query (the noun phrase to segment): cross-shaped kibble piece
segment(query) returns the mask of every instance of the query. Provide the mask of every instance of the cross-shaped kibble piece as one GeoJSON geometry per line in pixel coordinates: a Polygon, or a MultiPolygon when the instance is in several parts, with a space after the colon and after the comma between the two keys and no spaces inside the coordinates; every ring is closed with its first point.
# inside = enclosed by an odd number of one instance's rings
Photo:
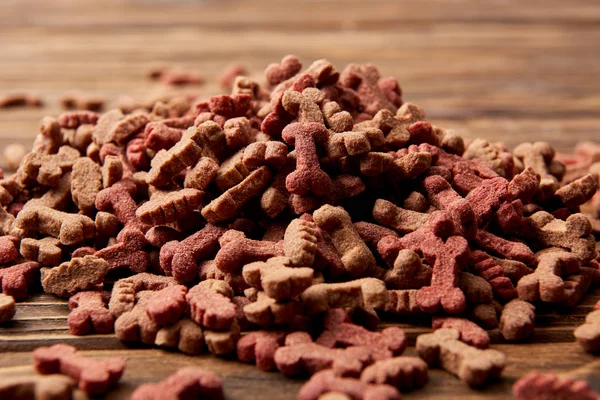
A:
{"type": "Polygon", "coordinates": [[[109,263],[101,258],[91,255],[87,255],[83,257],[76,257],[71,259],[54,268],[42,268],[41,273],[42,285],[46,293],[52,293],[62,297],[68,297],[74,295],[76,292],[85,290],[96,289],[102,286],[105,276],[109,269],[109,263]]]}
{"type": "Polygon", "coordinates": [[[318,196],[324,195],[328,193],[330,189],[331,181],[330,177],[321,169],[318,158],[316,148],[317,144],[325,144],[329,136],[329,132],[322,124],[314,122],[304,124],[294,123],[286,126],[282,133],[283,139],[289,144],[295,147],[297,161],[296,162],[296,170],[287,176],[286,181],[287,190],[291,193],[301,195],[312,193],[318,196]]]}
{"type": "Polygon", "coordinates": [[[74,163],[79,157],[79,151],[69,146],[62,146],[56,154],[49,155],[31,152],[26,155],[21,162],[17,175],[18,179],[22,180],[27,178],[35,180],[42,185],[51,186],[56,186],[64,172],[71,170],[74,163]]]}
{"type": "Polygon", "coordinates": [[[379,360],[388,359],[401,354],[405,349],[407,345],[406,337],[403,330],[398,327],[389,327],[380,332],[372,332],[361,326],[351,323],[347,314],[341,309],[330,309],[325,317],[325,329],[314,343],[330,348],[354,346],[363,346],[370,349],[373,360],[379,360]]]}
{"type": "Polygon", "coordinates": [[[251,286],[264,291],[268,297],[278,300],[284,300],[293,298],[299,295],[308,287],[312,285],[313,273],[313,269],[306,267],[291,267],[290,259],[286,257],[273,257],[264,262],[260,261],[248,264],[243,267],[243,275],[246,282],[251,286]]]}
{"type": "Polygon", "coordinates": [[[490,349],[482,350],[471,346],[459,340],[460,332],[454,329],[439,329],[433,333],[417,336],[416,347],[418,355],[431,366],[438,365],[471,386],[477,387],[499,377],[505,365],[505,355],[497,350],[490,349]]]}
{"type": "Polygon", "coordinates": [[[59,265],[61,261],[62,251],[60,247],[60,242],[58,239],[51,237],[47,237],[39,240],[30,238],[21,239],[20,251],[22,255],[26,260],[37,261],[42,265],[51,266],[59,265]]]}
{"type": "Polygon", "coordinates": [[[28,294],[28,287],[32,285],[34,282],[38,282],[39,272],[40,267],[38,263],[33,261],[29,261],[6,268],[0,269],[0,282],[2,289],[2,293],[14,297],[15,301],[24,300],[28,294]]]}
{"type": "Polygon", "coordinates": [[[181,400],[188,399],[223,400],[224,397],[221,378],[213,372],[198,367],[191,366],[179,369],[179,370],[165,379],[157,383],[148,383],[140,385],[132,394],[131,400],[181,400]]]}
{"type": "Polygon", "coordinates": [[[76,348],[65,344],[58,344],[50,347],[42,347],[38,348],[33,352],[34,366],[38,373],[46,375],[58,373],[69,376],[78,383],[78,387],[89,395],[96,395],[103,394],[116,385],[120,379],[125,368],[125,359],[121,357],[114,357],[98,360],[86,357],[76,353],[76,348]]]}
{"type": "Polygon", "coordinates": [[[161,267],[167,274],[171,274],[177,281],[182,283],[194,280],[198,274],[198,261],[205,259],[212,256],[217,251],[220,237],[225,233],[226,229],[208,223],[205,227],[181,241],[170,241],[162,246],[160,252],[160,263],[161,267]]]}
{"type": "Polygon", "coordinates": [[[223,234],[219,240],[221,247],[215,258],[216,265],[221,271],[231,273],[238,272],[245,265],[255,261],[265,261],[270,258],[283,255],[283,242],[268,242],[258,241],[246,238],[244,233],[239,231],[231,230],[223,234]]]}
{"type": "Polygon", "coordinates": [[[101,334],[113,332],[114,326],[114,317],[107,308],[107,304],[110,298],[110,293],[102,291],[82,291],[77,293],[69,299],[69,307],[70,311],[68,319],[69,332],[73,335],[85,335],[92,332],[101,334]]]}
{"type": "Polygon", "coordinates": [[[358,379],[349,377],[341,377],[332,370],[324,370],[313,375],[300,389],[297,399],[300,400],[369,400],[373,399],[382,400],[401,400],[401,395],[395,387],[385,384],[376,384],[368,383],[358,379]]]}
{"type": "Polygon", "coordinates": [[[186,296],[192,320],[201,326],[211,330],[226,330],[230,328],[235,320],[236,310],[234,303],[232,303],[233,291],[229,285],[224,281],[212,280],[206,280],[190,289],[186,296]]]}
{"type": "Polygon", "coordinates": [[[291,376],[299,375],[307,373],[311,375],[319,371],[331,368],[340,376],[351,376],[358,377],[365,366],[372,362],[371,351],[366,347],[361,347],[353,346],[343,349],[325,347],[313,342],[309,334],[304,332],[295,332],[288,335],[285,340],[285,346],[278,348],[275,353],[274,359],[279,371],[286,375],[291,376]]]}

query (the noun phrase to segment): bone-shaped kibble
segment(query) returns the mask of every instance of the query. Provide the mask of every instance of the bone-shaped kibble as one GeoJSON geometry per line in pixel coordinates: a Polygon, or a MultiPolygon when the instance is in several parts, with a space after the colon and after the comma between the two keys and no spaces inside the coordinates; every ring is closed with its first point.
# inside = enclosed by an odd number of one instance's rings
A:
{"type": "Polygon", "coordinates": [[[363,241],[372,249],[376,250],[378,242],[385,236],[399,236],[394,230],[375,224],[362,221],[353,224],[354,228],[360,236],[363,241]]]}
{"type": "Polygon", "coordinates": [[[539,184],[538,195],[543,200],[550,198],[556,191],[559,187],[558,179],[551,174],[549,170],[549,166],[555,154],[554,150],[550,144],[546,142],[536,142],[534,143],[522,143],[513,150],[513,155],[520,160],[525,168],[530,167],[541,176],[541,180],[539,184]]]}
{"type": "Polygon", "coordinates": [[[285,257],[273,257],[264,262],[260,261],[248,264],[243,267],[243,275],[246,282],[251,286],[264,291],[267,296],[276,300],[285,300],[293,298],[301,294],[307,288],[312,285],[313,277],[313,269],[306,267],[293,267],[289,258],[285,257]]]}
{"type": "Polygon", "coordinates": [[[39,132],[34,141],[32,149],[32,152],[44,154],[55,154],[63,143],[63,135],[60,126],[54,117],[46,116],[41,119],[39,132]]]}
{"type": "Polygon", "coordinates": [[[283,255],[283,246],[282,242],[275,243],[258,241],[247,239],[243,233],[239,231],[230,230],[224,234],[219,240],[221,247],[215,258],[216,265],[221,271],[229,273],[238,272],[245,265],[257,261],[265,261],[270,258],[283,255]]]}
{"type": "Polygon", "coordinates": [[[166,326],[157,331],[154,341],[154,344],[161,347],[170,348],[175,348],[186,354],[195,355],[202,353],[205,349],[204,333],[201,327],[188,318],[183,318],[172,325],[166,326]]]}
{"type": "Polygon", "coordinates": [[[380,224],[392,228],[401,233],[410,233],[420,228],[426,223],[429,216],[427,214],[401,208],[386,200],[382,199],[378,199],[375,203],[372,214],[374,219],[380,224]]]}
{"type": "Polygon", "coordinates": [[[51,186],[56,186],[64,172],[71,170],[72,166],[79,157],[79,151],[69,146],[62,146],[56,154],[47,155],[33,152],[27,154],[23,159],[17,172],[17,176],[21,179],[29,178],[35,180],[42,185],[51,186]]]}
{"type": "Polygon", "coordinates": [[[576,256],[573,254],[558,248],[549,248],[537,254],[538,263],[537,267],[533,273],[525,276],[519,280],[517,287],[519,298],[528,302],[532,302],[540,300],[546,302],[559,302],[565,299],[565,283],[562,277],[579,271],[580,263],[576,256]]]}
{"type": "Polygon", "coordinates": [[[468,344],[477,348],[484,349],[488,348],[490,340],[488,333],[472,321],[463,318],[443,317],[434,317],[432,321],[432,328],[434,331],[441,328],[446,329],[454,329],[458,331],[460,335],[460,340],[468,344]]]}
{"type": "Polygon", "coordinates": [[[342,207],[334,207],[330,205],[325,205],[313,213],[313,217],[316,224],[330,235],[333,242],[340,256],[346,270],[352,277],[360,277],[365,275],[365,273],[371,270],[376,266],[376,262],[370,250],[362,240],[354,228],[349,214],[342,207]]]}
{"type": "Polygon", "coordinates": [[[506,340],[513,341],[522,340],[528,338],[533,332],[535,320],[535,306],[527,302],[520,299],[514,299],[506,304],[502,310],[499,324],[499,328],[502,335],[506,340]]]}
{"type": "Polygon", "coordinates": [[[305,310],[309,314],[313,314],[326,311],[331,308],[338,308],[351,309],[363,307],[368,307],[377,309],[381,308],[386,304],[387,298],[387,291],[384,282],[375,278],[364,278],[341,283],[325,283],[313,285],[304,291],[301,297],[305,310]]]}
{"type": "Polygon", "coordinates": [[[291,78],[296,75],[300,71],[302,67],[302,63],[296,56],[292,55],[287,55],[283,57],[280,64],[275,63],[269,64],[265,70],[265,75],[267,82],[271,85],[276,85],[291,78]]]}
{"type": "Polygon", "coordinates": [[[109,263],[101,258],[90,255],[79,258],[73,258],[69,261],[63,263],[57,267],[51,268],[43,268],[41,271],[42,285],[46,293],[52,293],[62,297],[69,297],[80,291],[95,289],[102,285],[105,276],[109,269],[109,263]]]}
{"type": "Polygon", "coordinates": [[[388,359],[401,354],[405,349],[407,344],[406,337],[403,330],[397,327],[389,327],[380,332],[372,332],[361,326],[351,323],[349,318],[343,310],[339,309],[330,309],[325,318],[325,329],[314,343],[330,348],[354,346],[363,346],[369,348],[374,360],[379,360],[388,359]]]}
{"type": "Polygon", "coordinates": [[[296,299],[278,301],[268,296],[263,292],[258,291],[256,295],[256,300],[253,302],[244,306],[243,311],[247,320],[252,323],[262,327],[268,327],[276,325],[280,325],[289,324],[293,322],[297,316],[302,315],[302,306],[296,299]]]}
{"type": "Polygon", "coordinates": [[[32,285],[36,281],[39,276],[40,265],[36,262],[30,261],[6,268],[0,269],[0,282],[2,289],[2,293],[11,296],[17,301],[26,299],[28,293],[28,287],[32,285]]]}
{"type": "Polygon", "coordinates": [[[148,273],[139,273],[130,277],[121,279],[114,284],[109,304],[109,309],[114,316],[118,317],[124,313],[131,310],[134,306],[136,293],[149,290],[157,291],[169,286],[177,285],[177,282],[171,277],[161,276],[148,273]]]}
{"type": "Polygon", "coordinates": [[[81,291],[72,296],[69,300],[69,307],[70,311],[68,319],[69,333],[73,335],[85,335],[92,332],[101,334],[113,332],[114,326],[114,318],[106,306],[110,298],[110,293],[99,291],[81,291]]]}
{"type": "Polygon", "coordinates": [[[212,158],[216,158],[215,150],[225,143],[225,136],[220,126],[213,121],[207,121],[196,127],[189,128],[183,135],[180,141],[168,150],[162,150],[158,152],[151,162],[151,167],[147,179],[148,183],[158,187],[167,185],[172,178],[187,167],[195,165],[202,155],[212,158]]]}
{"type": "Polygon", "coordinates": [[[348,64],[340,76],[340,83],[345,86],[355,90],[359,96],[361,109],[366,113],[370,115],[375,115],[379,110],[386,109],[394,113],[397,111],[396,105],[389,100],[381,90],[378,84],[381,77],[376,67],[370,64],[348,64]]]}
{"type": "Polygon", "coordinates": [[[361,374],[360,380],[367,383],[376,384],[386,384],[397,388],[401,391],[409,391],[424,386],[428,379],[428,366],[423,360],[417,357],[404,356],[400,356],[389,359],[377,361],[373,364],[367,367],[361,374]]]}
{"type": "Polygon", "coordinates": [[[505,258],[512,260],[520,261],[526,264],[533,264],[535,261],[534,254],[528,246],[522,243],[505,239],[484,230],[478,230],[475,237],[475,243],[482,248],[489,251],[500,255],[505,258]]]}
{"type": "Polygon", "coordinates": [[[147,224],[158,225],[162,225],[179,220],[184,218],[197,209],[201,202],[205,192],[194,189],[181,189],[181,190],[164,194],[155,194],[149,201],[145,203],[136,210],[136,215],[140,221],[147,224]]]}
{"type": "Polygon", "coordinates": [[[72,214],[55,210],[44,206],[32,205],[24,208],[18,215],[15,221],[15,226],[27,235],[34,232],[58,238],[62,244],[67,245],[79,244],[85,240],[94,237],[95,233],[95,226],[93,220],[86,216],[77,214],[72,214]]]}
{"type": "Polygon", "coordinates": [[[592,400],[596,400],[598,397],[597,393],[593,390],[586,381],[569,378],[560,378],[556,375],[552,373],[542,374],[533,370],[513,384],[512,391],[516,400],[534,400],[547,399],[566,400],[571,399],[592,400]]]}
{"type": "Polygon", "coordinates": [[[150,255],[142,249],[148,244],[142,231],[135,227],[131,226],[123,229],[117,237],[117,244],[104,248],[96,252],[94,255],[109,262],[109,270],[125,267],[129,268],[132,272],[144,272],[148,267],[150,263],[150,255]]]}
{"type": "Polygon", "coordinates": [[[237,343],[237,356],[238,360],[248,363],[255,363],[258,369],[265,371],[270,371],[276,368],[274,357],[275,352],[279,347],[283,346],[287,332],[283,331],[266,331],[262,330],[246,333],[237,343]]]}
{"type": "Polygon", "coordinates": [[[216,223],[232,219],[238,215],[242,208],[249,200],[263,192],[272,177],[267,166],[263,166],[253,171],[238,184],[230,188],[203,208],[201,212],[203,217],[210,223],[216,223]]]}
{"type": "Polygon", "coordinates": [[[289,224],[285,230],[284,238],[284,253],[289,259],[291,264],[295,266],[312,266],[318,246],[317,228],[314,222],[300,219],[294,219],[289,224]]]}
{"type": "Polygon", "coordinates": [[[188,291],[186,286],[181,285],[177,285],[175,286],[168,286],[156,292],[148,301],[146,305],[146,312],[152,321],[161,326],[168,325],[180,320],[187,308],[186,295],[188,291]]]}
{"type": "Polygon", "coordinates": [[[59,373],[70,377],[77,381],[78,387],[89,395],[97,395],[105,393],[112,387],[116,386],[121,377],[125,367],[125,359],[121,357],[114,357],[98,360],[86,357],[76,353],[76,348],[65,344],[59,344],[49,347],[40,347],[33,351],[34,366],[38,373],[46,375],[59,373]]]}
{"type": "Polygon", "coordinates": [[[212,256],[216,251],[218,247],[218,241],[225,231],[223,228],[208,224],[203,228],[180,242],[174,241],[169,242],[162,246],[160,253],[160,264],[162,269],[168,274],[172,274],[177,281],[182,283],[194,280],[198,274],[198,261],[212,256]]]}
{"type": "Polygon", "coordinates": [[[49,376],[42,376],[3,378],[0,384],[0,398],[5,399],[34,400],[73,400],[72,390],[74,385],[73,379],[60,375],[51,375],[49,376]]]}
{"type": "Polygon", "coordinates": [[[503,268],[497,264],[495,260],[486,253],[479,250],[471,251],[470,258],[470,262],[473,269],[475,271],[489,283],[498,297],[504,300],[509,300],[517,297],[517,292],[513,284],[509,278],[505,276],[503,268]]]}
{"type": "Polygon", "coordinates": [[[456,329],[440,329],[430,334],[423,334],[417,337],[416,348],[418,355],[431,366],[438,365],[471,386],[480,386],[499,377],[505,365],[505,356],[501,352],[491,349],[482,350],[471,346],[459,340],[460,334],[456,329]]]}
{"type": "Polygon", "coordinates": [[[113,212],[124,226],[129,225],[137,226],[143,228],[142,224],[138,221],[136,215],[137,205],[133,197],[136,195],[137,189],[135,183],[131,180],[121,180],[121,181],[99,192],[96,197],[95,204],[96,208],[101,211],[113,212]]]}
{"type": "Polygon", "coordinates": [[[160,121],[155,121],[147,123],[144,132],[146,136],[144,144],[147,148],[157,152],[163,149],[168,149],[172,147],[181,140],[183,133],[182,129],[173,128],[166,125],[160,121]]]}
{"type": "Polygon", "coordinates": [[[225,330],[229,329],[235,320],[236,312],[236,308],[234,304],[231,300],[233,296],[233,291],[229,285],[224,281],[212,280],[207,280],[202,282],[190,289],[186,296],[186,300],[189,307],[191,319],[201,326],[213,330],[225,330]]]}
{"type": "Polygon", "coordinates": [[[73,201],[84,214],[90,214],[94,210],[95,200],[98,193],[102,188],[102,177],[100,167],[92,159],[85,157],[79,157],[73,165],[71,184],[71,190],[73,201]]]}
{"type": "MultiPolygon", "coordinates": [[[[135,342],[140,341],[145,344],[154,344],[157,333],[160,329],[158,325],[152,321],[146,312],[147,303],[151,299],[155,292],[153,291],[138,291],[134,297],[135,305],[132,304],[132,308],[120,314],[116,319],[114,326],[116,336],[119,340],[127,342],[135,342]]],[[[114,290],[111,299],[115,296],[114,290]]],[[[111,304],[109,304],[110,309],[112,310],[111,304]]]]}
{"type": "Polygon", "coordinates": [[[0,324],[8,321],[12,319],[16,312],[15,304],[15,300],[13,297],[3,293],[0,293],[0,324]]]}
{"type": "Polygon", "coordinates": [[[131,400],[182,400],[190,398],[212,400],[223,400],[224,397],[221,378],[213,372],[198,367],[188,366],[179,370],[165,379],[157,383],[147,383],[139,386],[132,394],[131,400]]]}
{"type": "Polygon", "coordinates": [[[395,387],[385,384],[374,384],[365,382],[355,378],[341,377],[331,370],[324,370],[313,375],[301,388],[298,395],[298,400],[397,400],[401,400],[401,395],[395,387]]]}
{"type": "Polygon", "coordinates": [[[395,149],[401,148],[406,145],[410,138],[410,133],[408,129],[412,122],[412,118],[398,118],[389,110],[383,109],[378,111],[377,111],[372,120],[363,122],[354,126],[354,130],[357,130],[367,128],[377,128],[383,132],[385,136],[385,143],[395,149]]]}
{"type": "Polygon", "coordinates": [[[289,144],[295,147],[296,155],[297,159],[296,164],[296,170],[287,176],[286,181],[287,190],[291,193],[301,195],[312,193],[318,196],[327,194],[330,190],[331,180],[329,176],[321,170],[317,155],[316,146],[318,143],[325,144],[328,138],[329,133],[323,125],[318,123],[311,122],[306,124],[294,123],[289,125],[283,130],[282,135],[283,139],[289,144]]]}
{"type": "Polygon", "coordinates": [[[249,175],[251,171],[243,162],[244,150],[240,150],[222,162],[215,175],[215,182],[217,186],[221,191],[225,191],[241,182],[249,175]]]}
{"type": "Polygon", "coordinates": [[[285,346],[279,348],[275,353],[274,359],[279,371],[286,375],[313,374],[321,370],[331,368],[340,376],[353,376],[358,377],[365,366],[372,362],[371,353],[369,349],[365,347],[357,347],[353,346],[345,349],[328,348],[315,343],[311,340],[310,335],[304,332],[294,332],[287,336],[285,342],[285,346]]]}
{"type": "Polygon", "coordinates": [[[588,174],[562,187],[555,192],[555,196],[565,207],[575,207],[583,204],[592,198],[597,191],[598,187],[598,181],[590,174],[588,174]]]}
{"type": "Polygon", "coordinates": [[[462,156],[467,159],[475,159],[483,162],[500,176],[510,179],[510,175],[512,174],[513,163],[512,154],[493,144],[482,138],[476,138],[467,146],[462,156]]]}
{"type": "Polygon", "coordinates": [[[461,236],[452,235],[454,228],[454,224],[448,213],[444,211],[437,211],[431,214],[426,225],[414,232],[407,234],[403,238],[387,237],[381,240],[378,245],[378,250],[385,260],[394,255],[397,248],[407,248],[422,254],[424,259],[434,268],[430,285],[420,289],[417,298],[420,307],[424,312],[434,313],[438,311],[441,306],[446,312],[455,314],[463,311],[466,306],[465,296],[458,286],[459,270],[460,266],[468,261],[469,250],[467,241],[461,236]]]}

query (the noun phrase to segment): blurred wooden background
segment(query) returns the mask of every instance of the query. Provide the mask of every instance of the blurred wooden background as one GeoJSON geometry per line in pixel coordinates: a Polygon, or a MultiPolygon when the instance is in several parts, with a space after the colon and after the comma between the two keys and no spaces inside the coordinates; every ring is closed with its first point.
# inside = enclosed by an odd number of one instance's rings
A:
{"type": "MultiPolygon", "coordinates": [[[[395,75],[401,84],[405,99],[423,107],[432,123],[453,128],[466,136],[480,136],[512,145],[525,140],[548,140],[561,150],[568,150],[577,140],[600,138],[600,2],[592,0],[487,0],[384,1],[380,0],[297,0],[215,1],[169,0],[105,1],[75,0],[1,0],[0,5],[0,93],[23,88],[39,93],[47,102],[46,108],[0,110],[0,148],[14,141],[30,144],[37,132],[39,120],[43,115],[59,113],[58,98],[67,90],[78,89],[103,95],[113,102],[122,94],[145,94],[155,86],[144,78],[145,67],[157,62],[178,64],[203,73],[209,83],[230,63],[238,60],[258,77],[266,65],[289,53],[299,55],[306,65],[318,58],[329,58],[340,70],[349,62],[377,64],[383,76],[395,75]]],[[[0,332],[0,375],[30,373],[30,350],[40,344],[67,341],[101,356],[117,350],[130,359],[123,384],[109,398],[125,398],[139,382],[160,380],[180,366],[197,362],[224,375],[228,399],[293,399],[301,382],[262,372],[248,366],[207,356],[194,358],[158,350],[130,350],[108,335],[71,339],[66,332],[66,304],[49,296],[41,296],[20,305],[15,321],[0,332]]],[[[596,294],[569,316],[545,311],[539,319],[540,326],[534,344],[494,346],[507,353],[509,361],[504,380],[482,392],[473,391],[446,373],[434,371],[427,389],[409,394],[407,398],[508,398],[511,383],[529,369],[556,370],[587,379],[600,391],[600,362],[573,345],[572,331],[597,298],[596,294]]],[[[209,84],[199,89],[204,96],[217,93],[217,85],[209,84]]],[[[428,326],[408,328],[411,339],[428,326]]],[[[492,334],[493,343],[502,343],[497,334],[492,334]]]]}

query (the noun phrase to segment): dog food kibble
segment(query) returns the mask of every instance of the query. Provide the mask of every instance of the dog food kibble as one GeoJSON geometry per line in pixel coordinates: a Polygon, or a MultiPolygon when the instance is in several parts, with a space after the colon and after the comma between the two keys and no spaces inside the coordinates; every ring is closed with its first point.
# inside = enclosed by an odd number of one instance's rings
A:
{"type": "MultiPolygon", "coordinates": [[[[15,144],[4,149],[4,166],[17,171],[13,176],[0,175],[0,321],[8,331],[18,303],[39,290],[69,299],[68,329],[72,335],[111,334],[125,342],[160,347],[194,355],[208,352],[255,364],[259,369],[308,378],[297,397],[301,400],[392,400],[427,384],[430,368],[440,367],[476,388],[499,378],[506,364],[517,362],[494,348],[497,344],[533,338],[536,308],[550,302],[573,308],[600,278],[597,237],[600,232],[600,144],[580,143],[573,154],[557,154],[548,142],[523,143],[510,152],[505,146],[480,139],[465,141],[458,134],[430,124],[419,106],[403,101],[401,88],[395,78],[382,78],[374,65],[351,64],[341,71],[324,59],[304,68],[299,58],[289,55],[265,68],[265,85],[247,77],[242,65],[233,65],[220,77],[220,85],[231,93],[202,99],[175,90],[102,113],[103,99],[81,93],[65,94],[60,101],[67,111],[56,118],[44,117],[30,154],[15,144]],[[431,318],[432,330],[416,337],[416,356],[401,356],[410,341],[399,326],[376,327],[391,316],[402,316],[404,324],[431,318]],[[496,326],[502,335],[487,335],[496,326]]],[[[1,399],[71,399],[73,385],[92,395],[105,393],[119,383],[126,362],[122,358],[97,359],[85,357],[65,343],[34,350],[34,366],[40,374],[67,374],[0,382],[1,399]]],[[[141,384],[131,399],[223,399],[222,380],[212,372],[188,365],[159,382],[141,384]]],[[[517,399],[596,398],[585,383],[532,372],[516,382],[512,390],[517,399]]],[[[148,77],[172,86],[198,85],[204,81],[198,73],[162,65],[148,72],[148,77]]],[[[595,310],[573,334],[585,351],[600,351],[600,311],[595,310]]],[[[30,104],[29,96],[2,96],[0,107],[30,104]]],[[[20,308],[16,318],[27,318],[28,307],[20,308]]]]}

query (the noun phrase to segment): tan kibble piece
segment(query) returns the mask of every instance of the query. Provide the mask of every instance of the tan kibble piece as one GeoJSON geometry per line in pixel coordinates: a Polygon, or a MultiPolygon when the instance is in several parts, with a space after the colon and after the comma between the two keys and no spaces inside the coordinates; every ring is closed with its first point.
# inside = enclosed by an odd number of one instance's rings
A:
{"type": "Polygon", "coordinates": [[[220,331],[204,330],[204,336],[205,342],[208,349],[213,355],[224,355],[232,353],[236,348],[236,344],[240,336],[240,328],[236,319],[233,323],[228,331],[220,331]]]}
{"type": "Polygon", "coordinates": [[[560,186],[558,180],[550,172],[549,167],[554,156],[555,152],[551,145],[546,142],[536,142],[534,143],[522,143],[515,148],[513,152],[514,156],[522,162],[524,169],[530,167],[541,176],[538,195],[543,199],[547,199],[553,195],[560,186]]]}
{"type": "Polygon", "coordinates": [[[291,323],[297,316],[302,314],[302,305],[295,300],[283,301],[278,301],[269,297],[263,292],[260,291],[256,293],[256,300],[243,308],[244,313],[248,321],[262,327],[267,327],[271,326],[291,323]]]}
{"type": "Polygon", "coordinates": [[[66,172],[60,179],[57,185],[49,190],[40,197],[29,200],[24,207],[26,209],[35,205],[39,205],[59,210],[63,210],[70,204],[72,196],[71,195],[71,172],[66,172]]]}
{"type": "Polygon", "coordinates": [[[371,270],[376,266],[376,262],[370,250],[362,240],[353,225],[349,214],[341,207],[336,207],[329,205],[324,205],[313,213],[314,222],[322,229],[330,235],[333,243],[341,257],[342,262],[346,270],[351,276],[356,278],[364,276],[366,272],[371,270]]]}
{"type": "Polygon", "coordinates": [[[241,182],[249,175],[250,171],[243,162],[243,158],[244,150],[240,150],[224,161],[219,167],[216,173],[215,180],[216,185],[221,191],[225,191],[241,182]]]}
{"type": "Polygon", "coordinates": [[[156,291],[163,289],[168,286],[178,285],[177,281],[171,277],[157,275],[145,273],[139,273],[130,277],[121,279],[114,284],[109,304],[109,309],[114,316],[118,317],[124,313],[131,310],[135,304],[136,293],[147,290],[156,291]]]}
{"type": "Polygon", "coordinates": [[[389,289],[417,289],[430,284],[432,273],[432,268],[422,263],[421,259],[414,251],[407,249],[401,249],[398,254],[392,268],[388,270],[383,270],[382,278],[389,289]]]}
{"type": "Polygon", "coordinates": [[[176,348],[184,353],[194,355],[202,353],[204,349],[204,334],[202,328],[188,318],[184,318],[172,325],[161,328],[157,333],[154,344],[161,347],[172,348],[176,348]]]}
{"type": "Polygon", "coordinates": [[[588,174],[563,186],[555,192],[555,196],[567,207],[575,207],[583,204],[592,198],[597,191],[598,187],[597,179],[590,174],[588,174]]]}
{"type": "Polygon", "coordinates": [[[34,140],[32,151],[36,153],[45,154],[55,154],[59,148],[63,143],[63,134],[60,126],[58,122],[55,118],[46,115],[41,121],[39,133],[34,140]]]}
{"type": "Polygon", "coordinates": [[[133,113],[126,116],[113,125],[108,135],[107,139],[120,145],[124,145],[132,135],[144,129],[145,125],[150,121],[149,115],[145,113],[133,113]]]}
{"type": "Polygon", "coordinates": [[[61,261],[62,251],[60,247],[60,242],[58,239],[51,237],[47,237],[39,240],[30,238],[23,238],[20,245],[20,254],[27,260],[36,261],[42,265],[51,266],[55,266],[59,265],[61,261]]]}
{"type": "MultiPolygon", "coordinates": [[[[13,297],[9,295],[3,294],[5,293],[0,293],[0,324],[8,321],[12,319],[16,312],[15,301],[13,297]]],[[[1,394],[1,388],[0,391],[1,394]]]]}
{"type": "Polygon", "coordinates": [[[72,400],[73,396],[72,391],[75,385],[75,381],[64,375],[55,374],[57,375],[47,375],[43,376],[39,375],[30,376],[6,377],[1,380],[0,385],[0,398],[8,400],[14,399],[23,400],[72,400]]]}
{"type": "Polygon", "coordinates": [[[317,240],[318,229],[314,222],[301,219],[295,219],[290,222],[285,231],[284,238],[284,255],[289,258],[291,264],[295,266],[312,266],[317,248],[317,240]]]}
{"type": "Polygon", "coordinates": [[[77,293],[75,292],[95,289],[102,285],[104,278],[108,271],[109,267],[108,262],[95,256],[88,255],[81,258],[77,257],[54,268],[44,268],[41,270],[42,280],[42,285],[46,293],[52,293],[62,297],[69,297],[77,293]]]}
{"type": "Polygon", "coordinates": [[[535,321],[535,307],[531,304],[520,299],[514,299],[506,304],[503,309],[501,314],[499,326],[500,331],[505,339],[510,341],[517,340],[522,340],[530,336],[533,332],[535,321]]]}
{"type": "Polygon", "coordinates": [[[19,214],[15,221],[15,226],[21,231],[26,233],[31,232],[36,232],[44,235],[48,235],[59,239],[62,244],[67,245],[79,244],[89,238],[93,238],[95,234],[95,227],[94,223],[89,217],[76,214],[72,214],[54,210],[48,207],[35,205],[37,206],[26,206],[19,214]]]}
{"type": "Polygon", "coordinates": [[[420,357],[431,366],[438,365],[471,386],[480,386],[499,377],[505,365],[505,355],[497,350],[489,349],[482,350],[471,346],[459,340],[460,334],[456,329],[439,329],[433,333],[417,336],[416,350],[420,357]]]}
{"type": "Polygon", "coordinates": [[[29,153],[24,157],[18,170],[17,175],[21,180],[29,178],[35,180],[42,185],[51,186],[56,186],[64,172],[70,170],[75,162],[79,157],[79,151],[69,146],[62,146],[56,154],[47,155],[39,153],[29,153]]]}
{"type": "Polygon", "coordinates": [[[26,154],[27,150],[23,144],[19,143],[13,143],[8,145],[4,148],[3,153],[4,164],[8,169],[12,170],[16,170],[19,166],[22,160],[26,154]]]}
{"type": "Polygon", "coordinates": [[[265,189],[269,182],[271,177],[268,167],[263,166],[249,174],[244,180],[237,185],[229,189],[220,196],[212,201],[201,210],[202,216],[210,223],[216,223],[232,219],[237,216],[244,204],[254,197],[258,196],[265,189]]]}
{"type": "Polygon", "coordinates": [[[417,289],[405,289],[403,290],[388,290],[388,297],[387,301],[382,309],[385,312],[394,315],[415,315],[424,314],[418,305],[416,299],[418,291],[417,289]]]}
{"type": "Polygon", "coordinates": [[[158,193],[153,195],[151,199],[139,207],[136,211],[136,215],[140,221],[147,224],[162,225],[182,219],[188,216],[200,206],[204,193],[199,190],[190,188],[165,193],[158,193]]]}
{"type": "Polygon", "coordinates": [[[103,187],[107,188],[111,186],[122,179],[124,171],[124,168],[119,156],[109,155],[104,158],[104,163],[101,170],[102,182],[103,187]]]}
{"type": "Polygon", "coordinates": [[[243,269],[243,275],[246,282],[251,286],[264,291],[268,297],[278,300],[284,300],[293,298],[299,295],[308,287],[312,284],[313,274],[312,268],[302,267],[290,267],[291,263],[289,258],[285,257],[273,257],[264,262],[260,261],[245,265],[243,269]]]}
{"type": "Polygon", "coordinates": [[[386,200],[378,199],[375,203],[372,213],[375,220],[381,225],[392,228],[401,233],[409,233],[414,231],[425,225],[429,216],[428,214],[401,208],[386,200]]]}
{"type": "Polygon", "coordinates": [[[102,173],[99,165],[89,158],[85,157],[80,157],[73,165],[73,169],[71,179],[71,193],[74,202],[84,214],[89,214],[93,212],[95,208],[94,204],[97,193],[103,188],[102,179],[102,173]]]}
{"type": "Polygon", "coordinates": [[[116,237],[119,232],[121,225],[119,220],[114,214],[102,211],[98,211],[96,215],[95,221],[96,233],[97,238],[103,238],[116,237]]]}
{"type": "Polygon", "coordinates": [[[124,118],[124,114],[118,109],[114,109],[107,112],[101,115],[96,124],[92,136],[93,140],[96,145],[100,146],[107,142],[111,141],[111,131],[114,125],[122,119],[124,118]]]}
{"type": "Polygon", "coordinates": [[[588,314],[585,319],[585,323],[576,328],[574,332],[574,336],[581,347],[588,352],[596,352],[600,350],[600,311],[594,307],[595,310],[588,314]]]}
{"type": "Polygon", "coordinates": [[[400,356],[385,360],[380,360],[369,366],[362,372],[360,377],[361,381],[368,383],[392,385],[402,391],[409,391],[424,386],[428,379],[428,366],[423,360],[417,357],[404,356],[400,356]]]}
{"type": "Polygon", "coordinates": [[[205,190],[214,179],[219,168],[219,164],[211,158],[206,157],[202,157],[192,169],[187,172],[184,182],[184,188],[191,188],[201,190],[205,190]]]}
{"type": "Polygon", "coordinates": [[[326,311],[331,308],[337,308],[352,309],[362,307],[366,307],[379,309],[385,306],[388,294],[384,282],[375,278],[365,278],[341,283],[326,283],[314,285],[305,290],[301,297],[305,310],[309,314],[313,314],[326,311]]]}

